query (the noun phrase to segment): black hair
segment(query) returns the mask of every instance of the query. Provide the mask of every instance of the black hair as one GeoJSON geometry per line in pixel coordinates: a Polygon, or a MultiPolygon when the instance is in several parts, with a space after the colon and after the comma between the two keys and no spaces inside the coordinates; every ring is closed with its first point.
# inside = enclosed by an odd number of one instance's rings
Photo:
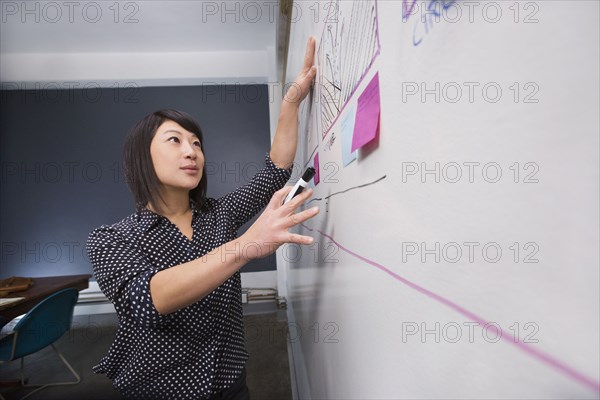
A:
{"type": "MultiPolygon", "coordinates": [[[[153,165],[150,150],[150,146],[156,132],[163,122],[169,120],[175,122],[188,131],[196,135],[199,139],[202,152],[204,153],[204,146],[202,132],[197,122],[187,113],[171,109],[162,109],[146,116],[131,129],[127,135],[124,142],[122,159],[126,181],[131,191],[134,195],[136,210],[140,211],[149,203],[160,212],[161,208],[158,199],[162,200],[159,189],[160,183],[153,165]]],[[[199,208],[205,208],[207,187],[207,175],[203,172],[202,177],[197,187],[189,191],[189,198],[194,201],[199,208]]]]}

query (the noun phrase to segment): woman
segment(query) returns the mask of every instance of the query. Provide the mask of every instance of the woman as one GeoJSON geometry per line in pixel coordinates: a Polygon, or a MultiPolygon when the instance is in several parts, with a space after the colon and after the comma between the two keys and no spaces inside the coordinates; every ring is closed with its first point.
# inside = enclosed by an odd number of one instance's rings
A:
{"type": "Polygon", "coordinates": [[[319,210],[315,207],[296,213],[296,209],[310,196],[311,191],[303,192],[285,205],[281,204],[291,187],[281,189],[290,176],[297,143],[297,119],[299,103],[306,97],[316,74],[314,65],[315,39],[309,38],[303,69],[286,94],[272,146],[266,157],[266,166],[246,185],[220,199],[206,198],[206,177],[203,173],[204,160],[202,131],[189,115],[175,110],[161,110],[147,116],[135,126],[126,139],[124,147],[124,162],[127,179],[136,201],[136,213],[113,225],[104,225],[89,234],[87,249],[100,288],[115,306],[119,320],[119,328],[109,352],[93,370],[97,373],[105,373],[124,397],[144,399],[248,398],[244,366],[249,354],[245,351],[239,269],[250,260],[271,254],[283,243],[311,244],[313,238],[290,233],[288,229],[316,215],[319,210]],[[267,207],[254,224],[241,237],[237,237],[237,229],[269,203],[267,207]]]}

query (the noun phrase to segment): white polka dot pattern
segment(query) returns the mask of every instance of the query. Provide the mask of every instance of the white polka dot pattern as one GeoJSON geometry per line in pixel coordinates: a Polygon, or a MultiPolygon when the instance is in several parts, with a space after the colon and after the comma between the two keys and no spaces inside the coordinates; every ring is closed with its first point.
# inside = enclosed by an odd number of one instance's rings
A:
{"type": "Polygon", "coordinates": [[[160,270],[191,261],[236,238],[238,228],[265,207],[275,191],[284,186],[292,171],[277,168],[267,154],[265,167],[254,176],[250,183],[219,199],[207,199],[208,211],[199,210],[193,202],[193,237],[190,242],[168,219],[145,209],[132,215],[113,225],[103,225],[90,233],[87,243],[87,251],[93,267],[95,277],[101,289],[114,305],[119,319],[119,327],[114,341],[107,355],[92,369],[97,373],[104,373],[113,381],[113,385],[126,397],[144,399],[197,399],[207,397],[232,385],[241,374],[248,356],[245,348],[241,296],[240,273],[236,273],[206,297],[193,304],[168,315],[160,315],[151,301],[149,281],[160,270]]]}

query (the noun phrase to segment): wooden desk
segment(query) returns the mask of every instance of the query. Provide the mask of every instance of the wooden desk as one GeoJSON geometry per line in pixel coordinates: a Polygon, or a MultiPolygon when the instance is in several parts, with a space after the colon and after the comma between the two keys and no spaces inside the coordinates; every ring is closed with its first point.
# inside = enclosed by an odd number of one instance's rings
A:
{"type": "Polygon", "coordinates": [[[33,283],[31,287],[24,291],[12,293],[7,297],[22,297],[26,298],[18,302],[5,305],[0,307],[0,316],[7,322],[18,316],[26,313],[42,300],[52,294],[66,288],[74,288],[80,291],[88,288],[90,275],[76,275],[45,277],[33,278],[33,283]]]}

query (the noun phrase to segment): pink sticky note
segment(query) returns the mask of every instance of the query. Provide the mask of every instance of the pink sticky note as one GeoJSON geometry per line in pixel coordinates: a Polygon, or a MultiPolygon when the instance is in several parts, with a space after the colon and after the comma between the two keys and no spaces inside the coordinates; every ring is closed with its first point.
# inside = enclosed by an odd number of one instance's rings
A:
{"type": "Polygon", "coordinates": [[[380,105],[380,97],[378,73],[377,73],[360,96],[358,101],[351,152],[357,150],[377,137],[379,127],[380,105]]]}
{"type": "Polygon", "coordinates": [[[314,157],[313,163],[315,171],[316,172],[313,178],[314,183],[315,187],[320,181],[320,177],[319,160],[319,155],[317,152],[314,157]]]}

